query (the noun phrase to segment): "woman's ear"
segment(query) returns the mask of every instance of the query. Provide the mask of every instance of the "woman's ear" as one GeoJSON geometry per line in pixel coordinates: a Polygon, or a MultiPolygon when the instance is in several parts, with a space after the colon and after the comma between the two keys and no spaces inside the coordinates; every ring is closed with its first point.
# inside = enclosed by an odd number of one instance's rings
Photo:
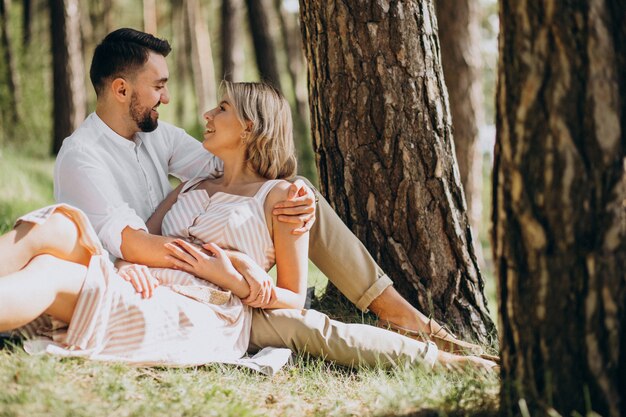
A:
{"type": "Polygon", "coordinates": [[[112,81],[111,86],[111,92],[113,96],[117,101],[122,102],[129,100],[130,96],[130,87],[126,81],[122,78],[117,78],[112,81]]]}
{"type": "Polygon", "coordinates": [[[245,131],[249,133],[253,132],[252,131],[253,126],[253,122],[249,120],[247,120],[246,123],[246,127],[245,131]]]}

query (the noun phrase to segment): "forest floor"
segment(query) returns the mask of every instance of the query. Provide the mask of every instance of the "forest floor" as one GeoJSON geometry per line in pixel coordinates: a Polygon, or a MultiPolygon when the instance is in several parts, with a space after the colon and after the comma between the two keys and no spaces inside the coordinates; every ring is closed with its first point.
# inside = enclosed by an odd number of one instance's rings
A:
{"type": "MultiPolygon", "coordinates": [[[[288,366],[271,378],[248,370],[226,365],[212,365],[190,368],[174,368],[134,367],[116,363],[102,363],[73,358],[60,358],[46,355],[28,356],[18,344],[0,348],[0,416],[150,416],[400,416],[495,415],[498,407],[499,380],[495,375],[485,375],[468,370],[464,372],[429,371],[419,368],[400,368],[390,371],[371,369],[350,370],[315,359],[299,356],[288,366]]],[[[52,159],[43,160],[26,157],[0,149],[0,233],[7,232],[18,215],[53,202],[52,189],[52,159]]],[[[324,299],[314,301],[314,306],[336,317],[355,322],[370,322],[373,317],[360,315],[352,306],[325,305],[324,299]]],[[[310,275],[318,295],[322,293],[326,282],[325,277],[311,264],[310,275]]],[[[487,289],[491,310],[495,310],[495,290],[489,276],[487,289]]]]}

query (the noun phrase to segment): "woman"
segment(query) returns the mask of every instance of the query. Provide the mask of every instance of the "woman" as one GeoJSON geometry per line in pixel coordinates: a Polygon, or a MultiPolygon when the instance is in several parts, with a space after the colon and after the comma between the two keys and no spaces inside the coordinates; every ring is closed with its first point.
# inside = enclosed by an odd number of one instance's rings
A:
{"type": "Polygon", "coordinates": [[[158,208],[148,223],[150,231],[182,238],[164,248],[179,270],[151,269],[161,284],[155,287],[149,275],[131,274],[126,276],[134,285],[122,279],[108,259],[81,212],[67,206],[53,206],[22,217],[13,231],[0,238],[1,275],[0,282],[0,331],[26,325],[44,312],[69,325],[67,332],[57,332],[54,336],[63,353],[146,364],[166,364],[183,365],[236,360],[246,352],[268,346],[285,347],[325,357],[345,365],[391,365],[399,362],[420,363],[467,364],[490,368],[495,363],[471,356],[460,356],[438,351],[433,343],[426,344],[376,327],[336,322],[318,312],[301,310],[306,286],[308,235],[293,235],[289,226],[275,220],[270,211],[275,203],[285,199],[289,183],[283,180],[294,175],[296,169],[289,106],[279,92],[263,83],[225,83],[223,99],[217,108],[206,113],[205,147],[224,161],[224,171],[219,178],[192,180],[178,187],[158,208]],[[264,302],[275,309],[254,309],[242,304],[241,299],[250,297],[250,287],[225,256],[222,246],[246,253],[267,271],[275,262],[277,267],[277,287],[265,283],[264,302]],[[201,244],[211,255],[202,252],[189,243],[201,244]],[[193,271],[201,280],[186,271],[193,271]]]}

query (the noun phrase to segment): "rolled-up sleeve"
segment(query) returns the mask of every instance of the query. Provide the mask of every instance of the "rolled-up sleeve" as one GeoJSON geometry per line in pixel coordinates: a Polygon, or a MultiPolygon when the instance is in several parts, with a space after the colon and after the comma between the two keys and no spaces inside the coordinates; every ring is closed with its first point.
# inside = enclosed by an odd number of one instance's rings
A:
{"type": "Polygon", "coordinates": [[[79,150],[69,150],[58,157],[55,166],[54,180],[55,188],[54,192],[56,201],[76,206],[85,212],[97,233],[105,249],[118,258],[122,258],[121,250],[122,232],[127,226],[137,230],[147,230],[145,223],[142,219],[124,200],[119,190],[118,185],[108,169],[102,168],[102,163],[96,158],[79,150]]]}

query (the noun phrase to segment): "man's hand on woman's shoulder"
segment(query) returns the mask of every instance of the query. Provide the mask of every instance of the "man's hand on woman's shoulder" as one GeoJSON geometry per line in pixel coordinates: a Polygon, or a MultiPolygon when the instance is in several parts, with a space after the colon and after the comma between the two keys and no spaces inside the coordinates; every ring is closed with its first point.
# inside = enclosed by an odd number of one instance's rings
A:
{"type": "Polygon", "coordinates": [[[298,179],[288,186],[286,199],[274,205],[272,213],[280,222],[291,223],[297,225],[292,231],[293,234],[303,234],[309,232],[315,221],[315,211],[316,197],[313,191],[300,179],[298,179]]]}

